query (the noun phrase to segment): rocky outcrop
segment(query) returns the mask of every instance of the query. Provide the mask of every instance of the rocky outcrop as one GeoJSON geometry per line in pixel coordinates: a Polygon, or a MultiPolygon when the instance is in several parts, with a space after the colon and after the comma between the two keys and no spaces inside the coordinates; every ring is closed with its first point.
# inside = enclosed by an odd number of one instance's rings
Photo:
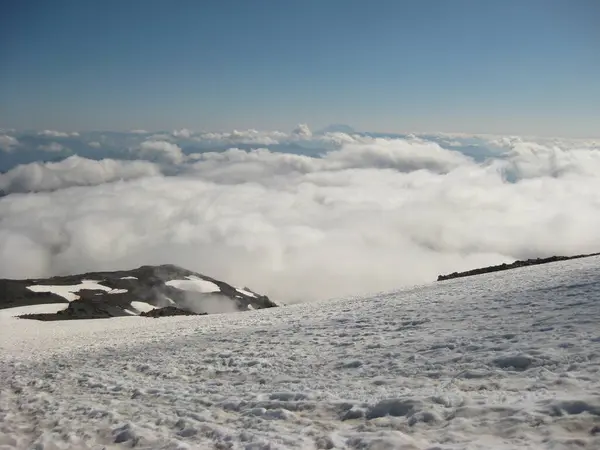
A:
{"type": "Polygon", "coordinates": [[[99,319],[131,315],[126,313],[124,307],[110,302],[105,302],[103,299],[93,300],[87,299],[72,300],[65,309],[54,313],[49,313],[27,314],[18,317],[23,318],[45,321],[69,320],[80,319],[99,319]]]}
{"type": "Polygon", "coordinates": [[[207,313],[196,313],[178,308],[171,306],[162,308],[158,308],[150,311],[140,313],[140,316],[147,317],[155,318],[172,316],[189,315],[207,315],[207,313]]]}
{"type": "Polygon", "coordinates": [[[596,256],[600,255],[600,253],[594,253],[590,254],[586,254],[566,257],[564,256],[554,256],[546,258],[540,258],[524,260],[518,260],[510,264],[506,264],[506,263],[499,265],[485,267],[462,272],[455,272],[450,274],[438,276],[437,281],[442,281],[456,278],[472,276],[487,273],[513,269],[535,265],[545,264],[555,262],[588,257],[596,256]]]}
{"type": "Polygon", "coordinates": [[[19,280],[0,280],[0,309],[56,303],[65,303],[65,309],[55,313],[40,313],[21,315],[21,317],[40,320],[64,320],[105,318],[136,315],[152,317],[180,314],[177,310],[192,314],[203,314],[219,312],[244,311],[279,306],[264,295],[258,294],[247,288],[237,288],[225,282],[173,265],[161,265],[159,266],[143,266],[132,270],[88,273],[39,279],[19,280]],[[154,309],[164,309],[164,311],[150,314],[154,309]]]}

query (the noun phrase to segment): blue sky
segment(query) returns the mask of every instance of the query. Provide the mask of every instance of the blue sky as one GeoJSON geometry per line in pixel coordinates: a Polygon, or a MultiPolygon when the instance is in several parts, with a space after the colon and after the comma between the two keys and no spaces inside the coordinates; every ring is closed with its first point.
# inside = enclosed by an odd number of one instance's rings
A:
{"type": "Polygon", "coordinates": [[[316,128],[332,123],[347,123],[358,129],[374,131],[451,131],[576,136],[600,136],[600,2],[592,0],[466,1],[429,1],[254,0],[156,1],[152,0],[50,1],[2,1],[0,8],[0,126],[21,129],[105,130],[190,128],[195,129],[288,129],[303,121],[316,128]]]}

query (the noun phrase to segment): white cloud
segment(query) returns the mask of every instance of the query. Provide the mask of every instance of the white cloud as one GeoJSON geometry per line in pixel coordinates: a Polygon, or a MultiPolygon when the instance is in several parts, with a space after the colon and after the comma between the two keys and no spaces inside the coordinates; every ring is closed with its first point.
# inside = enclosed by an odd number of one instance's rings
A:
{"type": "Polygon", "coordinates": [[[7,135],[0,135],[0,150],[2,150],[8,152],[12,151],[15,147],[19,145],[19,141],[15,138],[13,136],[7,135]]]}
{"type": "Polygon", "coordinates": [[[101,143],[97,141],[93,141],[88,143],[89,146],[95,148],[99,148],[101,147],[101,143]]]}
{"type": "Polygon", "coordinates": [[[547,177],[561,177],[569,175],[575,176],[580,175],[595,177],[600,173],[600,147],[596,147],[594,142],[580,143],[580,145],[571,142],[569,147],[565,146],[565,142],[554,142],[550,145],[546,145],[536,142],[529,141],[516,137],[494,139],[492,143],[505,148],[504,158],[494,161],[493,164],[515,179],[521,179],[547,177]],[[585,143],[589,147],[584,147],[585,143]]]}
{"type": "Polygon", "coordinates": [[[195,141],[202,142],[231,145],[240,144],[274,145],[277,145],[280,141],[288,139],[288,135],[285,133],[277,131],[262,131],[251,129],[246,130],[234,130],[231,132],[203,132],[194,137],[195,141]]]}
{"type": "MultiPolygon", "coordinates": [[[[397,288],[409,284],[433,281],[438,274],[530,257],[600,251],[600,202],[600,152],[593,148],[567,148],[521,141],[503,155],[481,163],[422,138],[405,140],[353,137],[320,158],[271,152],[265,149],[250,152],[234,149],[225,152],[196,155],[194,160],[179,166],[179,176],[159,177],[159,166],[146,162],[99,162],[69,158],[66,163],[25,165],[18,171],[0,175],[0,187],[8,192],[55,189],[66,186],[90,185],[47,193],[6,196],[0,200],[0,276],[37,276],[170,262],[271,295],[275,300],[298,301],[397,288]],[[122,178],[130,180],[122,183],[101,183],[122,178]]],[[[166,161],[179,160],[180,149],[170,142],[152,141],[144,147],[153,155],[167,155],[166,161]]]]}
{"type": "Polygon", "coordinates": [[[0,175],[0,192],[9,193],[50,191],[73,186],[91,186],[118,180],[124,180],[146,176],[151,176],[160,174],[159,168],[151,163],[143,161],[117,161],[108,159],[97,161],[76,156],[72,156],[57,163],[32,163],[18,166],[0,175]]]}
{"type": "Polygon", "coordinates": [[[172,131],[172,135],[175,137],[182,138],[189,138],[192,136],[193,132],[188,129],[184,128],[181,129],[172,131]]]}
{"type": "Polygon", "coordinates": [[[41,145],[40,144],[37,148],[40,150],[50,152],[59,152],[63,151],[68,150],[68,148],[56,142],[50,142],[52,143],[41,145]]]}
{"type": "Polygon", "coordinates": [[[292,132],[292,136],[297,138],[300,139],[310,139],[313,135],[308,125],[304,124],[299,124],[292,132]]]}
{"type": "Polygon", "coordinates": [[[176,140],[175,138],[172,134],[164,133],[157,133],[146,137],[146,140],[155,141],[167,141],[176,140]]]}
{"type": "Polygon", "coordinates": [[[270,152],[266,149],[258,149],[248,152],[237,149],[230,149],[224,152],[214,152],[191,155],[190,159],[197,161],[187,169],[207,180],[230,184],[248,182],[268,183],[273,177],[281,176],[286,177],[294,173],[303,174],[340,171],[351,169],[385,169],[403,172],[409,172],[419,170],[428,170],[440,173],[446,173],[459,167],[469,167],[475,164],[470,159],[459,153],[443,149],[438,144],[430,142],[411,142],[397,139],[393,140],[367,138],[361,142],[353,139],[339,149],[326,153],[321,159],[300,155],[270,152]]]}
{"type": "Polygon", "coordinates": [[[49,137],[65,138],[66,137],[78,137],[79,133],[78,132],[74,132],[70,133],[52,130],[43,130],[38,133],[38,135],[49,137]]]}
{"type": "Polygon", "coordinates": [[[173,143],[159,140],[148,140],[141,143],[138,149],[136,150],[137,154],[146,159],[154,160],[178,164],[184,161],[185,157],[180,147],[173,143]]]}
{"type": "MultiPolygon", "coordinates": [[[[356,135],[351,135],[341,132],[330,132],[318,135],[314,135],[310,129],[306,124],[300,124],[294,129],[288,133],[280,131],[266,131],[253,129],[243,130],[234,130],[231,132],[201,132],[191,135],[192,139],[203,144],[224,145],[229,145],[233,147],[237,145],[246,145],[267,146],[290,143],[301,144],[306,144],[313,148],[316,145],[339,146],[345,143],[354,142],[361,139],[356,135]]],[[[177,136],[174,132],[172,136],[177,136]]]]}
{"type": "Polygon", "coordinates": [[[448,141],[444,141],[444,143],[446,146],[453,147],[459,147],[465,145],[461,142],[457,141],[447,140],[448,141]]]}
{"type": "Polygon", "coordinates": [[[357,143],[345,145],[338,151],[331,152],[324,158],[332,165],[329,167],[350,168],[360,168],[364,167],[397,170],[403,172],[408,172],[425,169],[441,173],[445,173],[462,166],[468,166],[472,164],[471,160],[460,153],[447,150],[432,142],[418,140],[413,142],[400,139],[388,139],[376,138],[367,143],[357,143]]]}
{"type": "Polygon", "coordinates": [[[141,129],[132,129],[134,130],[130,130],[129,133],[134,134],[149,134],[149,132],[145,130],[141,129]]]}
{"type": "Polygon", "coordinates": [[[318,137],[318,141],[326,145],[331,144],[337,148],[341,147],[346,144],[358,143],[363,142],[370,142],[373,138],[366,138],[339,132],[330,132],[318,137]]]}

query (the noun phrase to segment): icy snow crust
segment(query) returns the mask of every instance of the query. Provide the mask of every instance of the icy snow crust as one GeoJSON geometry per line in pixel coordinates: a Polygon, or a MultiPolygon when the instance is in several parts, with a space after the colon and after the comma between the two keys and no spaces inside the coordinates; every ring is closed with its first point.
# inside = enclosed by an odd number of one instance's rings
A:
{"type": "Polygon", "coordinates": [[[600,443],[600,258],[592,258],[454,280],[366,298],[356,298],[231,314],[153,319],[134,317],[89,321],[41,322],[7,318],[0,324],[0,446],[43,449],[185,449],[236,449],[327,448],[354,449],[599,449],[600,443]]]}

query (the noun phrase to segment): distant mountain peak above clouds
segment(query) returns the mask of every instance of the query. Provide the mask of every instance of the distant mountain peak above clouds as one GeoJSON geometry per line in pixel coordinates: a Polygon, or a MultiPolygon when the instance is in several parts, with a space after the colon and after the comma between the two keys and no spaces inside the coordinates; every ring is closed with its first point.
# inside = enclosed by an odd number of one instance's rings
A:
{"type": "Polygon", "coordinates": [[[225,282],[173,265],[160,265],[158,266],[143,266],[132,270],[89,273],[40,279],[17,280],[5,279],[0,280],[0,315],[45,320],[91,319],[138,315],[157,309],[163,308],[169,311],[180,310],[198,314],[206,314],[232,312],[268,308],[278,306],[266,296],[255,293],[248,288],[237,288],[225,282]]]}

